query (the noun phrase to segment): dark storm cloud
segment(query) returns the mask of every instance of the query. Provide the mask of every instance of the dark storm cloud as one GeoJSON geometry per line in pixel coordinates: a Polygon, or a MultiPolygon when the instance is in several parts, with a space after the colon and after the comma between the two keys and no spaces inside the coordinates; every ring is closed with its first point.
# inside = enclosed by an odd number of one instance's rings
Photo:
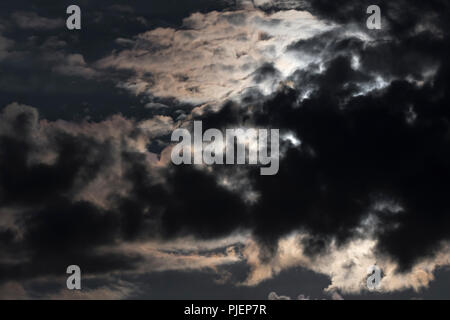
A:
{"type": "Polygon", "coordinates": [[[450,6],[447,1],[433,0],[425,2],[417,0],[411,1],[387,1],[383,0],[377,1],[369,1],[367,0],[355,2],[350,0],[339,1],[315,0],[307,1],[309,10],[313,13],[330,20],[342,23],[356,22],[358,24],[365,23],[368,16],[365,12],[370,5],[377,5],[381,8],[383,21],[389,25],[382,26],[388,29],[389,34],[400,37],[417,32],[417,27],[423,27],[430,30],[437,31],[435,27],[441,28],[441,32],[448,32],[449,28],[448,13],[450,6]]]}
{"type": "Polygon", "coordinates": [[[262,193],[260,200],[254,209],[254,219],[250,224],[263,243],[273,244],[281,236],[298,229],[307,231],[313,236],[306,241],[307,252],[314,254],[320,253],[332,238],[342,243],[354,236],[356,228],[367,215],[375,203],[388,200],[398,203],[403,209],[398,214],[388,209],[376,213],[381,221],[378,231],[379,252],[390,256],[398,261],[401,269],[407,269],[420,258],[434,254],[440,247],[441,241],[450,239],[450,222],[447,195],[450,190],[449,176],[450,172],[448,95],[449,67],[446,57],[449,53],[448,42],[430,33],[412,35],[398,44],[384,44],[366,47],[358,39],[346,39],[338,41],[326,41],[328,48],[322,48],[320,36],[312,41],[301,41],[292,48],[313,54],[326,52],[338,54],[326,62],[324,73],[315,73],[310,70],[299,71],[294,77],[297,81],[298,90],[287,88],[259,106],[249,115],[248,111],[229,104],[217,114],[203,118],[206,127],[225,127],[238,124],[278,127],[287,132],[293,132],[302,142],[301,149],[289,148],[280,164],[280,173],[272,177],[260,177],[254,173],[255,189],[262,193]],[[421,86],[402,80],[395,81],[385,88],[361,95],[360,90],[378,74],[394,78],[410,76],[421,80],[421,71],[436,63],[440,66],[433,82],[421,86]],[[309,97],[299,102],[303,84],[316,89],[309,97]],[[361,56],[361,67],[357,70],[352,68],[352,54],[361,56]]]}
{"type": "Polygon", "coordinates": [[[85,184],[96,177],[99,172],[106,167],[110,161],[108,144],[100,144],[90,137],[77,137],[61,132],[55,132],[49,139],[58,156],[56,161],[50,165],[39,163],[35,165],[29,165],[30,159],[34,153],[39,153],[40,146],[35,136],[37,123],[37,113],[31,108],[17,111],[12,108],[6,108],[4,112],[2,121],[10,123],[10,131],[0,136],[1,153],[0,168],[0,183],[2,193],[0,199],[2,205],[21,205],[47,203],[60,196],[69,193],[72,189],[77,188],[77,183],[85,184]],[[8,110],[13,110],[9,115],[8,110]]]}
{"type": "Polygon", "coordinates": [[[255,82],[258,83],[262,82],[268,79],[273,78],[280,75],[279,71],[271,64],[267,63],[257,69],[253,75],[254,79],[255,82]]]}
{"type": "MultiPolygon", "coordinates": [[[[136,264],[143,259],[138,255],[101,252],[101,247],[118,245],[122,243],[152,239],[173,239],[180,236],[194,234],[200,238],[209,239],[228,235],[240,226],[240,217],[246,210],[240,197],[217,186],[214,177],[198,170],[182,170],[178,168],[163,169],[164,182],[158,182],[146,166],[147,159],[140,154],[125,150],[113,150],[118,142],[110,139],[101,140],[87,134],[78,134],[54,128],[43,129],[38,122],[38,115],[35,109],[15,104],[5,108],[1,117],[2,129],[0,136],[0,206],[4,211],[12,208],[21,209],[14,216],[14,227],[3,227],[0,231],[0,247],[5,248],[0,266],[0,282],[58,274],[74,261],[83,265],[85,274],[94,274],[136,268],[136,264]],[[109,198],[110,208],[103,208],[91,202],[76,199],[78,194],[98,177],[109,172],[119,162],[123,162],[123,179],[131,184],[131,189],[125,196],[113,188],[109,198]],[[47,164],[34,159],[47,150],[56,154],[55,160],[47,164]],[[193,182],[197,185],[187,190],[185,186],[193,182]],[[42,139],[49,141],[43,144],[42,139]]],[[[129,133],[130,139],[139,134],[137,129],[129,133]]]]}

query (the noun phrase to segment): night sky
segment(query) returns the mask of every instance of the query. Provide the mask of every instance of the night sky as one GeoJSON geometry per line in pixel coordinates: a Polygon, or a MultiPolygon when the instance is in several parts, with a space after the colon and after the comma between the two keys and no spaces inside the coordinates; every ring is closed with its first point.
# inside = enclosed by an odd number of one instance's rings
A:
{"type": "Polygon", "coordinates": [[[179,0],[81,1],[17,0],[0,2],[0,299],[417,299],[450,299],[450,3],[445,0],[412,1],[238,0],[179,0]],[[280,169],[276,175],[262,176],[258,165],[175,165],[171,163],[172,133],[177,128],[192,129],[194,121],[202,121],[204,129],[253,128],[275,128],[280,130],[280,169]],[[82,291],[66,289],[66,267],[77,264],[82,269],[82,291]],[[381,287],[373,293],[366,288],[367,269],[374,264],[382,270],[381,287]],[[81,30],[68,30],[66,8],[73,3],[81,8],[81,30]],[[377,4],[381,9],[381,29],[367,29],[368,6],[377,4]]]}

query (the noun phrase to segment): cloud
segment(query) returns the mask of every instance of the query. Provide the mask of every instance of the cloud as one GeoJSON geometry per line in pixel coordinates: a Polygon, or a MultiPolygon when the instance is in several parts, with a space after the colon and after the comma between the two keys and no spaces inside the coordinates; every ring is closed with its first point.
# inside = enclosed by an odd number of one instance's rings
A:
{"type": "Polygon", "coordinates": [[[302,143],[285,145],[278,175],[269,179],[260,179],[250,173],[250,185],[259,195],[259,200],[252,209],[256,217],[250,224],[259,240],[273,250],[279,237],[302,229],[311,235],[308,244],[310,255],[319,255],[334,241],[344,246],[356,236],[358,227],[371,211],[378,221],[375,227],[376,249],[396,260],[399,271],[408,271],[422,260],[433,256],[442,249],[442,242],[449,240],[447,212],[443,192],[449,188],[447,183],[437,177],[449,171],[447,155],[438,151],[447,149],[446,128],[439,129],[442,117],[447,118],[441,106],[446,105],[448,98],[444,92],[448,78],[448,65],[444,57],[449,48],[441,42],[440,35],[426,34],[410,36],[407,49],[395,41],[379,41],[362,38],[353,33],[338,33],[336,38],[333,31],[294,44],[292,50],[314,54],[322,58],[297,71],[290,79],[291,84],[283,86],[269,98],[247,95],[245,105],[252,106],[251,110],[228,103],[218,112],[206,112],[199,117],[204,121],[204,127],[224,128],[239,125],[281,128],[281,132],[292,134],[302,143]],[[389,80],[380,86],[371,85],[381,76],[389,80]],[[423,50],[425,41],[442,50],[423,50]],[[380,57],[383,52],[390,52],[379,65],[375,56],[380,57]],[[397,206],[385,206],[381,210],[379,204],[393,202],[397,206]],[[409,71],[412,60],[416,61],[414,72],[409,71]],[[356,67],[353,58],[356,54],[360,59],[356,67]],[[416,233],[426,234],[425,238],[417,239],[416,233]],[[277,193],[274,186],[284,191],[277,193]],[[435,71],[427,74],[426,69],[435,71]]]}
{"type": "Polygon", "coordinates": [[[125,244],[112,249],[113,252],[119,252],[141,256],[144,260],[136,270],[130,272],[134,274],[143,274],[153,272],[176,271],[186,271],[210,269],[215,270],[222,266],[231,265],[241,262],[242,258],[238,253],[236,247],[240,242],[232,242],[233,237],[221,240],[225,243],[229,243],[229,246],[221,245],[210,247],[216,243],[213,241],[208,241],[210,249],[204,250],[200,250],[196,249],[196,241],[191,241],[187,238],[182,240],[186,242],[181,248],[177,242],[170,241],[163,243],[159,242],[135,243],[125,244]]]}
{"type": "Polygon", "coordinates": [[[307,6],[307,1],[297,0],[253,0],[254,5],[257,7],[265,9],[276,9],[280,10],[295,9],[305,9],[307,6]]]}
{"type": "Polygon", "coordinates": [[[100,60],[98,66],[104,69],[133,70],[134,76],[120,85],[137,94],[145,94],[163,97],[173,97],[179,100],[194,103],[217,102],[238,94],[247,88],[256,87],[266,93],[272,92],[279,84],[281,80],[303,64],[285,52],[286,46],[295,40],[310,38],[320,32],[327,30],[331,27],[316,19],[307,12],[295,11],[281,11],[268,14],[258,10],[252,11],[243,11],[224,12],[196,13],[184,19],[183,29],[158,28],[139,35],[135,38],[133,48],[122,50],[100,60]],[[262,77],[258,75],[269,63],[274,71],[262,77]]]}
{"type": "Polygon", "coordinates": [[[16,300],[29,299],[29,297],[26,291],[20,283],[16,282],[8,282],[1,285],[0,286],[0,299],[5,300],[16,300]]]}
{"type": "Polygon", "coordinates": [[[9,54],[9,49],[13,46],[14,42],[11,40],[0,35],[0,61],[7,57],[9,54]]]}
{"type": "Polygon", "coordinates": [[[280,296],[275,292],[271,292],[268,296],[268,300],[291,300],[291,298],[286,296],[280,296]]]}
{"type": "Polygon", "coordinates": [[[54,66],[52,70],[65,75],[72,76],[81,76],[89,79],[97,75],[97,72],[88,66],[85,61],[83,56],[80,54],[68,54],[66,55],[58,55],[58,60],[60,60],[56,66],[54,66]]]}
{"type": "Polygon", "coordinates": [[[85,275],[107,274],[113,272],[153,272],[169,270],[187,270],[211,268],[242,261],[233,248],[234,242],[220,242],[216,245],[192,242],[188,247],[191,252],[186,253],[186,239],[178,244],[166,241],[201,232],[208,240],[220,233],[227,237],[233,229],[230,225],[223,224],[212,230],[207,220],[203,226],[200,220],[212,210],[223,215],[215,220],[227,219],[228,214],[233,214],[229,209],[241,205],[238,197],[219,187],[212,178],[199,171],[185,172],[171,172],[169,168],[159,167],[159,159],[151,156],[146,147],[152,139],[171,131],[173,124],[170,118],[160,116],[137,123],[119,116],[97,123],[71,123],[61,120],[54,122],[39,119],[37,110],[29,106],[14,103],[5,107],[0,116],[0,141],[2,158],[0,162],[0,205],[5,212],[9,209],[10,219],[3,213],[0,234],[2,250],[0,283],[7,281],[28,281],[37,277],[51,278],[59,275],[73,260],[84,267],[85,275]],[[184,188],[184,182],[204,180],[204,187],[213,192],[212,197],[205,199],[204,192],[189,191],[184,188]],[[198,214],[184,215],[185,210],[194,213],[194,207],[198,214]],[[225,202],[221,210],[215,204],[225,202]],[[155,240],[165,240],[165,243],[156,244],[155,240]],[[173,206],[167,206],[169,198],[173,206]]]}
{"type": "Polygon", "coordinates": [[[34,12],[19,11],[15,12],[11,15],[12,20],[16,23],[19,28],[26,29],[38,29],[49,30],[58,28],[64,26],[64,20],[61,18],[53,19],[45,17],[40,16],[34,12]]]}
{"type": "MultiPolygon", "coordinates": [[[[279,295],[275,292],[271,292],[268,296],[268,300],[291,300],[291,297],[279,295]]],[[[331,301],[332,300],[344,300],[344,298],[336,291],[334,291],[329,293],[331,301]]],[[[311,300],[311,298],[302,294],[300,294],[299,296],[298,294],[297,300],[304,301],[311,300]]]]}
{"type": "Polygon", "coordinates": [[[120,300],[127,299],[130,295],[134,294],[139,291],[135,284],[129,282],[123,281],[115,281],[115,283],[103,286],[93,289],[88,289],[76,290],[72,291],[65,289],[63,289],[59,292],[47,295],[41,298],[48,300],[120,300]]]}
{"type": "Polygon", "coordinates": [[[294,234],[280,240],[276,254],[267,261],[261,258],[264,248],[260,248],[256,242],[249,241],[243,251],[244,258],[251,267],[251,271],[248,278],[243,284],[253,286],[257,285],[263,281],[273,278],[281,272],[296,267],[300,267],[329,276],[331,283],[324,291],[330,295],[333,300],[341,300],[339,292],[347,294],[358,294],[369,291],[366,284],[368,267],[376,264],[382,269],[383,277],[378,292],[392,292],[412,289],[418,292],[423,288],[427,288],[434,279],[434,272],[440,268],[450,264],[450,257],[448,253],[448,245],[444,246],[436,256],[428,258],[417,264],[410,271],[403,273],[398,272],[398,266],[395,261],[379,253],[376,249],[376,240],[355,240],[342,247],[332,245],[327,248],[326,252],[314,257],[309,256],[303,240],[309,236],[298,234],[294,234]]]}

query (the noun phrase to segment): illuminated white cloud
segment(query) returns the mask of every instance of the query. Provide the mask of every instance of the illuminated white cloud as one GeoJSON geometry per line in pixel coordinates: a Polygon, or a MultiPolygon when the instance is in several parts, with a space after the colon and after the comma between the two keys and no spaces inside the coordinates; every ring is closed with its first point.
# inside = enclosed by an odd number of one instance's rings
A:
{"type": "Polygon", "coordinates": [[[323,290],[329,293],[338,292],[350,294],[360,293],[367,290],[367,271],[370,266],[377,265],[383,270],[383,276],[379,292],[391,292],[412,289],[417,291],[423,288],[427,288],[434,279],[434,273],[438,268],[450,265],[449,246],[445,245],[436,256],[425,259],[415,265],[408,273],[398,273],[397,264],[388,258],[377,254],[376,247],[377,241],[373,239],[356,239],[341,247],[332,244],[326,252],[315,257],[310,257],[304,253],[304,248],[301,241],[306,235],[297,233],[286,237],[279,241],[279,247],[274,258],[269,263],[260,261],[260,249],[257,243],[251,240],[247,244],[243,251],[243,256],[251,267],[251,273],[243,285],[254,286],[277,275],[282,271],[295,267],[302,267],[320,274],[326,275],[330,278],[331,284],[323,290]]]}
{"type": "Polygon", "coordinates": [[[218,102],[238,94],[247,88],[256,87],[266,94],[271,93],[279,86],[279,82],[307,63],[285,51],[286,47],[294,41],[309,38],[334,27],[319,20],[306,11],[287,10],[268,14],[257,9],[251,10],[246,9],[232,12],[212,12],[204,14],[196,13],[185,19],[181,29],[159,28],[140,34],[134,39],[132,48],[115,52],[97,62],[97,66],[104,69],[109,68],[134,71],[134,76],[118,85],[137,94],[145,94],[162,97],[174,97],[182,101],[195,103],[218,102]],[[274,74],[255,81],[256,72],[262,65],[272,65],[277,72],[274,74]]]}

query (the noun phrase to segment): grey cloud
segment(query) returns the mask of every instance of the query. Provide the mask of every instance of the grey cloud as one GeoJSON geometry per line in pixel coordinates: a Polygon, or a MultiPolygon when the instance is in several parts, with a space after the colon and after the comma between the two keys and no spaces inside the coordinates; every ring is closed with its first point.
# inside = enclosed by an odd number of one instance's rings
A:
{"type": "Polygon", "coordinates": [[[286,296],[281,296],[283,295],[279,296],[276,292],[270,292],[268,296],[268,300],[291,300],[291,298],[286,296]]]}
{"type": "Polygon", "coordinates": [[[17,24],[17,26],[23,29],[38,29],[47,30],[59,28],[64,26],[65,21],[61,18],[54,19],[40,16],[34,12],[18,11],[20,12],[14,12],[11,16],[12,20],[17,24]]]}

